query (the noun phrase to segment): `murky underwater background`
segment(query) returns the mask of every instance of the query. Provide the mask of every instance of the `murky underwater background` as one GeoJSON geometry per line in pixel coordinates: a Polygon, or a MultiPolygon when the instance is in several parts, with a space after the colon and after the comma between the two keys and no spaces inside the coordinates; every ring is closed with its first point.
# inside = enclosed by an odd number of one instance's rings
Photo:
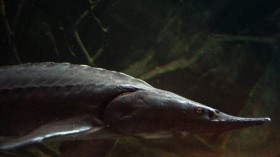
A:
{"type": "MultiPolygon", "coordinates": [[[[234,0],[134,0],[16,0],[0,0],[0,38],[0,64],[4,65],[31,62],[53,61],[58,62],[68,62],[95,66],[123,72],[144,80],[156,87],[174,92],[185,97],[199,102],[233,115],[256,117],[269,116],[272,120],[270,124],[230,132],[218,137],[211,135],[196,135],[177,139],[143,140],[130,137],[120,140],[113,151],[106,156],[111,157],[234,157],[280,157],[280,151],[280,30],[280,0],[254,0],[250,1],[234,0]]],[[[102,150],[102,145],[91,145],[87,143],[81,145],[74,151],[64,150],[67,156],[91,156],[88,146],[102,150]]]]}

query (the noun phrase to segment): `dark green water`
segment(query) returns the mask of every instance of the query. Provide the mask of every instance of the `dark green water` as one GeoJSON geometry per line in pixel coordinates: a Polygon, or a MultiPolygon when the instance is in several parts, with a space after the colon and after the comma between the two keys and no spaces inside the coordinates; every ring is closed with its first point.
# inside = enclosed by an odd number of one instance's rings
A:
{"type": "MultiPolygon", "coordinates": [[[[200,135],[190,136],[181,139],[143,140],[128,138],[121,139],[114,149],[107,156],[112,157],[119,157],[123,156],[134,157],[186,157],[233,157],[280,157],[280,48],[280,0],[256,0],[252,1],[230,0],[214,0],[210,1],[196,0],[106,0],[93,1],[87,0],[0,0],[1,7],[0,24],[0,65],[6,65],[33,62],[51,61],[56,62],[68,62],[80,64],[85,64],[120,71],[142,79],[156,87],[174,92],[187,98],[197,101],[233,115],[256,117],[268,116],[273,120],[267,125],[249,128],[231,132],[217,138],[210,135],[200,135]]],[[[89,156],[91,152],[80,147],[76,153],[82,150],[89,156]]],[[[66,155],[71,156],[76,156],[75,151],[66,155]]]]}

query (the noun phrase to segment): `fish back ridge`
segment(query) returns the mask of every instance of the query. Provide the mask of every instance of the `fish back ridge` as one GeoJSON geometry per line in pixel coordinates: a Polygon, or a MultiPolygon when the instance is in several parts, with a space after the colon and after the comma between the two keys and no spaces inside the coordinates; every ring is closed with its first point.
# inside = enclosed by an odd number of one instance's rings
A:
{"type": "Polygon", "coordinates": [[[150,88],[151,86],[145,82],[125,74],[113,71],[106,70],[101,68],[96,68],[85,65],[78,65],[66,63],[61,63],[45,62],[43,63],[30,63],[18,65],[0,67],[0,90],[4,89],[23,88],[49,86],[47,87],[58,86],[65,86],[69,85],[73,86],[78,85],[128,85],[137,87],[142,88],[150,88]]]}

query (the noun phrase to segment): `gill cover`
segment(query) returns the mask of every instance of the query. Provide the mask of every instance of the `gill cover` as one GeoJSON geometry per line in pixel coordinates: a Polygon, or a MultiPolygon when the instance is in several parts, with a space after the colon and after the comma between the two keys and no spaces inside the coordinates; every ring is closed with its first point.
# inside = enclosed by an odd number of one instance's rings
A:
{"type": "Polygon", "coordinates": [[[160,90],[150,91],[142,90],[138,90],[138,91],[119,96],[112,101],[107,107],[103,118],[104,122],[110,130],[123,134],[129,135],[133,135],[141,133],[151,133],[161,131],[166,131],[169,129],[175,129],[174,126],[173,120],[177,118],[178,114],[175,114],[182,109],[179,106],[171,102],[178,101],[174,97],[175,95],[172,96],[173,93],[168,92],[160,90]]]}

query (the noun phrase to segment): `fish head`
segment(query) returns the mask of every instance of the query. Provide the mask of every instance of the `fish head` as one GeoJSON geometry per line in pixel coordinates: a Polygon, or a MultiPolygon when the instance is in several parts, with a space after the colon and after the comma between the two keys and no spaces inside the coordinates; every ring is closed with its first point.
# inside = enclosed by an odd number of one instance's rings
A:
{"type": "Polygon", "coordinates": [[[125,135],[141,136],[145,138],[158,138],[180,136],[184,136],[188,134],[202,133],[221,132],[255,125],[259,125],[269,121],[269,118],[246,118],[233,116],[223,113],[218,110],[185,98],[171,92],[160,90],[138,90],[138,91],[122,95],[114,99],[106,108],[103,119],[107,127],[112,131],[125,135]]]}

